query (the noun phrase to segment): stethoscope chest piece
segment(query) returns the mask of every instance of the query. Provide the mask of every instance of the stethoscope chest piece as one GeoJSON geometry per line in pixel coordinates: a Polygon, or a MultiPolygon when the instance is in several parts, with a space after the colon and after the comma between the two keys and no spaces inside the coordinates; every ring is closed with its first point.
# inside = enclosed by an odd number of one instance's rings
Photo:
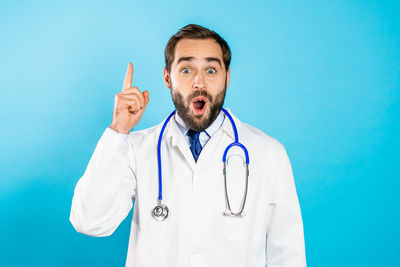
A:
{"type": "Polygon", "coordinates": [[[169,210],[167,206],[163,204],[159,203],[159,205],[158,205],[153,209],[152,214],[155,219],[159,221],[164,221],[168,216],[169,210]]]}

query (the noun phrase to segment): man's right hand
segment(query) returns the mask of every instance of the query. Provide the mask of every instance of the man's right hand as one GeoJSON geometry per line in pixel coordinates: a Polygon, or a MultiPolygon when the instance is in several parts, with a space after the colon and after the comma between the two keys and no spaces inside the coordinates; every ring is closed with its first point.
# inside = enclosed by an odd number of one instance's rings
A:
{"type": "Polygon", "coordinates": [[[132,63],[129,63],[124,82],[123,86],[122,91],[115,95],[115,99],[113,115],[112,124],[111,122],[110,128],[120,133],[128,134],[132,129],[134,127],[138,124],[149,101],[149,92],[147,91],[142,92],[136,87],[132,87],[133,73],[133,67],[132,63]]]}

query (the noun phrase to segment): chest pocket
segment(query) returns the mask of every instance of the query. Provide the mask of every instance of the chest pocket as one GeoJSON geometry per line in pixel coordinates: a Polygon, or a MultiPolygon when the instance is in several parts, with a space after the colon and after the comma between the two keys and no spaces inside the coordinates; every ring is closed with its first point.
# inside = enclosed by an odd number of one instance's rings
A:
{"type": "MultiPolygon", "coordinates": [[[[258,186],[255,184],[249,182],[249,184],[246,203],[244,207],[243,216],[230,216],[224,215],[223,219],[224,227],[224,239],[232,241],[253,242],[265,242],[267,230],[267,225],[269,222],[274,208],[274,204],[272,200],[272,190],[263,186],[258,186]]],[[[229,199],[231,203],[231,208],[233,212],[238,212],[243,195],[243,191],[240,193],[236,192],[229,195],[229,199]]]]}

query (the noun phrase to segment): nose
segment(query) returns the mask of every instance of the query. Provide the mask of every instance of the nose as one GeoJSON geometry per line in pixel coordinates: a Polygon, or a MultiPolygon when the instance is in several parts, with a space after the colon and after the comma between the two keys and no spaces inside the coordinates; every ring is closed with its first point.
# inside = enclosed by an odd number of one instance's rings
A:
{"type": "Polygon", "coordinates": [[[202,73],[200,72],[201,73],[197,73],[194,78],[193,83],[193,88],[196,90],[203,89],[205,86],[205,81],[202,73]]]}

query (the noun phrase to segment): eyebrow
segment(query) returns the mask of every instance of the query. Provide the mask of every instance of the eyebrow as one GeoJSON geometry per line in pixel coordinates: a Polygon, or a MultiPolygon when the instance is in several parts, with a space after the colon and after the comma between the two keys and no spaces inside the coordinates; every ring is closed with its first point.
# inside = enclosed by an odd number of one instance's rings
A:
{"type": "MultiPolygon", "coordinates": [[[[217,62],[220,66],[221,67],[222,67],[220,59],[215,57],[207,57],[204,59],[208,62],[212,62],[213,61],[217,62]]],[[[191,56],[187,57],[180,57],[177,61],[177,65],[180,65],[178,64],[184,61],[190,61],[194,59],[194,57],[190,57],[191,56]]]]}

